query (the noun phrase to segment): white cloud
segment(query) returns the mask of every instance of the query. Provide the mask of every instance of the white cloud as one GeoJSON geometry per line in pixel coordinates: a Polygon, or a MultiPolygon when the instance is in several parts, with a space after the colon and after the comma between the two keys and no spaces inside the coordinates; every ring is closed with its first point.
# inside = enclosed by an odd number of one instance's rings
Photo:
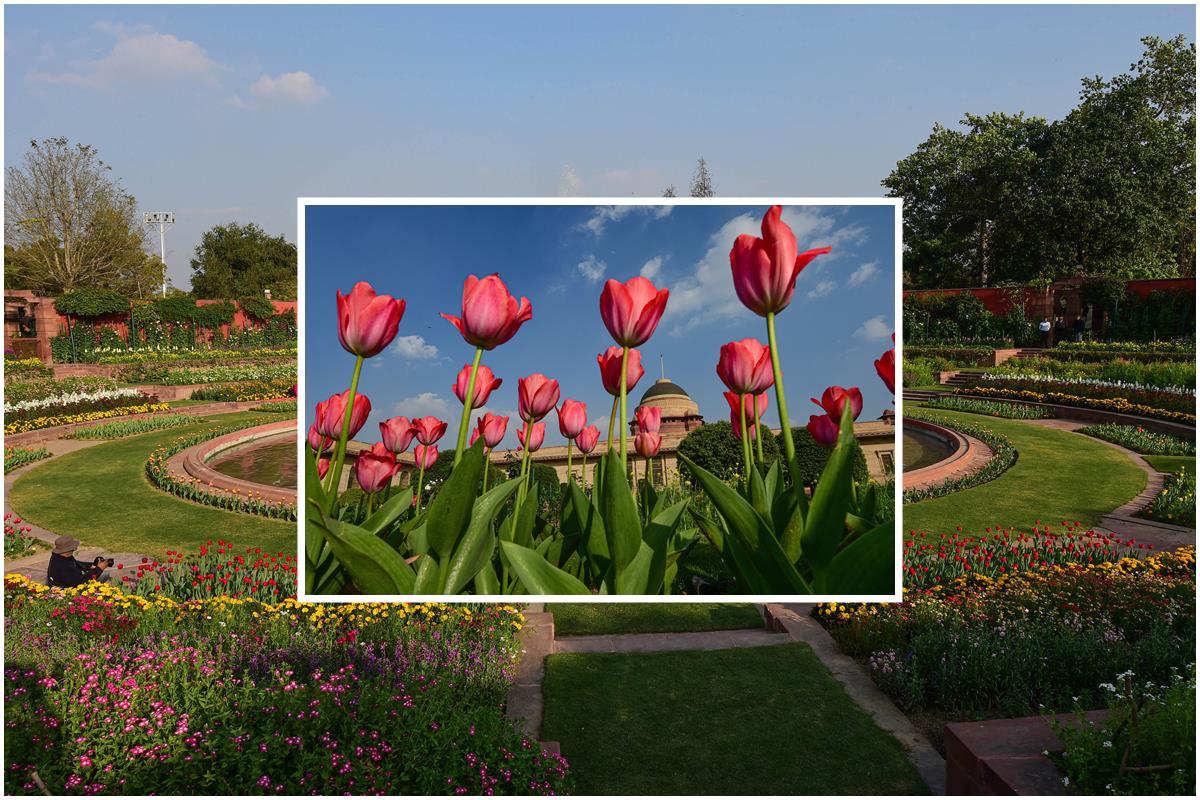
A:
{"type": "Polygon", "coordinates": [[[891,323],[882,315],[878,315],[865,321],[854,333],[854,337],[868,341],[886,340],[891,337],[893,330],[891,323]]]}
{"type": "Polygon", "coordinates": [[[810,299],[816,299],[830,294],[836,287],[836,282],[825,280],[818,283],[813,289],[808,292],[807,297],[810,299]]]}
{"type": "Polygon", "coordinates": [[[663,257],[657,256],[648,260],[642,267],[640,271],[641,276],[653,281],[660,273],[663,261],[663,257]]]}
{"type": "Polygon", "coordinates": [[[582,190],[582,182],[576,171],[572,165],[568,164],[563,167],[559,182],[558,195],[562,197],[572,197],[579,196],[582,190]]]}
{"type": "Polygon", "coordinates": [[[863,264],[851,274],[846,284],[851,287],[856,287],[862,284],[875,275],[878,271],[878,261],[872,261],[863,264]]]}
{"type": "Polygon", "coordinates": [[[607,267],[606,262],[598,259],[593,255],[588,255],[586,259],[578,263],[576,268],[579,273],[590,282],[594,284],[600,281],[606,273],[607,267]]]}
{"type": "MultiPolygon", "coordinates": [[[[263,75],[246,90],[259,101],[300,105],[310,105],[328,96],[328,90],[319,84],[308,72],[297,71],[281,74],[277,76],[263,75]]],[[[241,101],[235,95],[235,100],[241,101]]]]}
{"type": "Polygon", "coordinates": [[[406,397],[395,403],[392,410],[392,415],[399,415],[411,418],[419,418],[432,415],[448,422],[451,418],[452,405],[446,399],[432,392],[425,392],[415,396],[406,397]]]}
{"type": "Polygon", "coordinates": [[[76,69],[60,72],[33,71],[26,75],[30,82],[76,85],[90,88],[111,89],[118,85],[128,83],[167,83],[179,80],[198,80],[209,85],[216,85],[220,73],[229,68],[209,57],[202,47],[195,42],[179,39],[175,35],[159,33],[141,27],[132,32],[121,26],[109,24],[97,24],[96,28],[104,33],[115,34],[118,38],[111,51],[100,59],[78,62],[76,69]]]}
{"type": "Polygon", "coordinates": [[[392,352],[408,360],[425,360],[438,358],[439,350],[435,345],[427,344],[422,336],[411,335],[397,337],[391,347],[392,352]]]}
{"type": "Polygon", "coordinates": [[[595,208],[591,217],[582,224],[583,228],[592,232],[596,237],[600,237],[608,223],[620,221],[630,214],[635,212],[652,215],[656,220],[669,216],[674,207],[670,205],[630,205],[628,206],[599,206],[595,208]]]}

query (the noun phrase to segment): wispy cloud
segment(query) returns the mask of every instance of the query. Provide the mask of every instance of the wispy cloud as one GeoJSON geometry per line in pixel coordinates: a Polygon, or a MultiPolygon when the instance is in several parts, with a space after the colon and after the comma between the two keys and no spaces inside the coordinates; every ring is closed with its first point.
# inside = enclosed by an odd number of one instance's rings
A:
{"type": "Polygon", "coordinates": [[[398,336],[389,350],[405,360],[430,360],[439,358],[439,350],[436,346],[427,343],[422,336],[416,335],[398,336]]]}
{"type": "Polygon", "coordinates": [[[808,299],[817,299],[829,295],[836,287],[836,283],[828,280],[818,282],[815,287],[807,293],[808,299]]]}
{"type": "Polygon", "coordinates": [[[582,182],[574,167],[567,163],[563,168],[559,182],[558,195],[562,197],[571,197],[580,196],[582,189],[582,182]]]}
{"type": "Polygon", "coordinates": [[[857,338],[867,341],[886,340],[891,337],[893,330],[892,323],[882,315],[878,315],[867,320],[852,334],[857,338]]]}
{"type": "Polygon", "coordinates": [[[103,33],[116,35],[117,39],[110,51],[99,59],[76,62],[73,67],[62,71],[30,71],[25,78],[32,83],[73,85],[98,89],[110,90],[124,84],[168,83],[181,80],[194,80],[210,85],[216,85],[222,72],[229,68],[211,58],[199,44],[142,27],[131,29],[109,23],[98,23],[95,28],[103,33]]]}
{"type": "Polygon", "coordinates": [[[660,274],[662,265],[664,260],[662,256],[657,256],[648,260],[642,267],[640,271],[640,275],[648,279],[653,280],[660,274]]]}
{"type": "Polygon", "coordinates": [[[594,209],[592,216],[582,224],[582,228],[590,231],[597,237],[601,236],[609,223],[618,222],[633,213],[647,214],[659,219],[669,216],[674,207],[670,205],[630,205],[628,206],[599,206],[594,209]]]}
{"type": "Polygon", "coordinates": [[[863,264],[852,273],[848,279],[847,285],[851,287],[856,287],[861,285],[875,275],[878,271],[878,261],[872,261],[863,264]]]}
{"type": "Polygon", "coordinates": [[[593,255],[589,255],[582,261],[576,265],[577,272],[593,284],[598,282],[605,276],[607,268],[606,262],[598,259],[593,255]]]}
{"type": "Polygon", "coordinates": [[[433,392],[425,392],[420,394],[403,398],[394,404],[392,411],[393,415],[400,415],[412,418],[418,418],[432,415],[444,420],[449,420],[452,407],[448,400],[433,392]]]}
{"type": "Polygon", "coordinates": [[[239,95],[235,95],[228,101],[230,105],[240,108],[255,108],[267,104],[297,105],[302,106],[311,105],[329,96],[329,91],[315,80],[309,73],[302,71],[295,71],[274,76],[264,75],[248,87],[247,92],[251,98],[248,102],[239,95]]]}

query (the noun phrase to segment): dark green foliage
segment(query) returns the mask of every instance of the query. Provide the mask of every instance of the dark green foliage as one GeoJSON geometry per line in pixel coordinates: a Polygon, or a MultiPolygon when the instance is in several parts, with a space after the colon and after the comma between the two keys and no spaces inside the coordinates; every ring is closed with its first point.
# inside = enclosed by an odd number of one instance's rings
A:
{"type": "MultiPolygon", "coordinates": [[[[699,466],[725,481],[745,472],[743,450],[740,440],[734,436],[731,424],[725,420],[704,425],[691,431],[680,443],[678,452],[699,466]]],[[[766,436],[763,440],[764,457],[768,466],[777,459],[781,450],[775,436],[766,436]]],[[[684,470],[680,473],[694,485],[695,478],[689,471],[684,470]]]]}
{"type": "Polygon", "coordinates": [[[272,318],[275,314],[275,308],[273,304],[263,296],[258,295],[239,298],[238,302],[244,313],[261,321],[266,321],[272,318]]]}
{"type": "MultiPolygon", "coordinates": [[[[270,289],[276,299],[296,299],[297,247],[280,236],[272,236],[253,223],[242,225],[230,223],[216,226],[205,233],[191,261],[193,294],[199,298],[262,297],[264,289],[270,289]]],[[[266,320],[274,311],[270,308],[261,318],[266,320]]]]}
{"type": "MultiPolygon", "coordinates": [[[[991,347],[1029,346],[1038,343],[1036,324],[1023,307],[1024,293],[1021,287],[1013,287],[1009,293],[1013,308],[1003,316],[991,313],[978,298],[968,292],[950,295],[912,296],[904,298],[903,311],[906,351],[909,344],[970,343],[979,354],[979,359],[963,366],[990,365],[991,347]]],[[[947,348],[923,347],[916,355],[943,354],[936,351],[947,348]]]]}
{"type": "Polygon", "coordinates": [[[1144,298],[1131,294],[1112,302],[1106,308],[1106,325],[1104,334],[1107,339],[1133,341],[1152,341],[1158,339],[1191,338],[1195,337],[1196,301],[1195,293],[1189,290],[1152,291],[1144,298]]]}
{"type": "Polygon", "coordinates": [[[97,317],[109,314],[128,312],[130,301],[117,292],[109,289],[84,288],[58,296],[55,300],[55,308],[59,313],[70,314],[81,317],[97,317]]]}
{"type": "MultiPolygon", "coordinates": [[[[802,483],[810,486],[816,483],[827,463],[830,451],[816,442],[805,427],[793,427],[792,434],[802,483]]],[[[856,442],[852,471],[854,482],[859,483],[870,480],[865,456],[856,442]]],[[[782,451],[782,441],[778,447],[782,451]]]]}

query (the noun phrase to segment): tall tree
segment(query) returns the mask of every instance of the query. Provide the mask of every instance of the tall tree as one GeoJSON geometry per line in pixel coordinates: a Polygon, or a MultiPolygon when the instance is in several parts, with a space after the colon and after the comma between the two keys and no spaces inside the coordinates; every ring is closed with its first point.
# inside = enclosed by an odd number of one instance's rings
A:
{"type": "Polygon", "coordinates": [[[715,197],[715,189],[705,159],[702,157],[698,159],[697,167],[693,177],[690,192],[691,197],[715,197]]]}
{"type": "Polygon", "coordinates": [[[144,260],[147,233],[137,218],[136,201],[110,176],[111,168],[100,159],[95,148],[82,144],[71,144],[66,137],[31,141],[31,148],[20,165],[7,168],[5,184],[5,243],[21,254],[27,279],[42,291],[63,292],[90,286],[110,287],[130,265],[144,260]]]}
{"type": "Polygon", "coordinates": [[[286,241],[282,235],[272,236],[254,223],[244,224],[231,223],[217,226],[205,232],[191,259],[193,294],[199,298],[235,298],[262,294],[265,289],[271,289],[273,299],[294,299],[296,295],[297,267],[297,253],[295,245],[286,241]]]}

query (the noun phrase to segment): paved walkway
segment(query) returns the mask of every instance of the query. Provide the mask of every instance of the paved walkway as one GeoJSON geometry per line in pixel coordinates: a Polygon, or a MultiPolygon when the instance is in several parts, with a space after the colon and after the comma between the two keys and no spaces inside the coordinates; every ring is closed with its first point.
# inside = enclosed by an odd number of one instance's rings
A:
{"type": "Polygon", "coordinates": [[[762,629],[642,634],[592,635],[555,638],[553,653],[595,653],[715,650],[768,646],[787,643],[791,640],[783,633],[762,629]]]}

